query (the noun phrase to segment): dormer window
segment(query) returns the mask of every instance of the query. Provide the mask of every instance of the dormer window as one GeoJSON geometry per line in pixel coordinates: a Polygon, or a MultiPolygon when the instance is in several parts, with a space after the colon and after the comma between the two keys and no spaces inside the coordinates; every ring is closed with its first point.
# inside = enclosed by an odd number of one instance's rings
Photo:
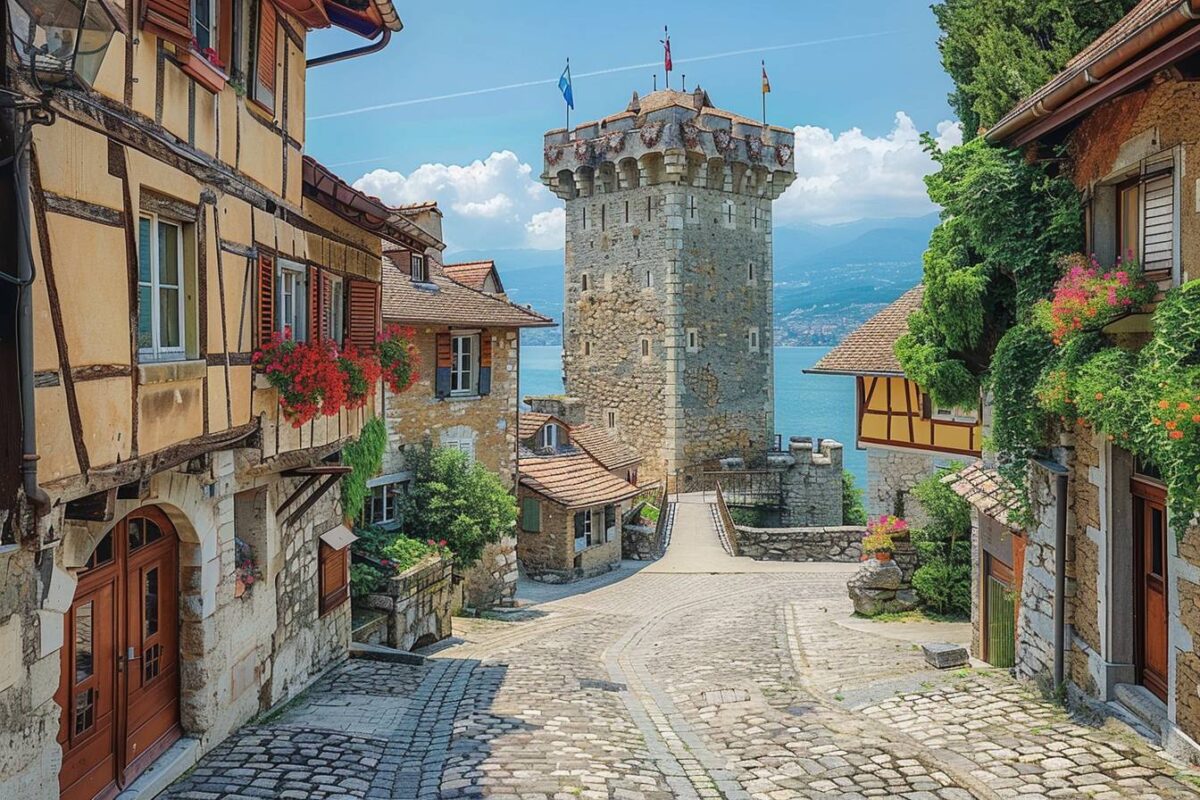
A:
{"type": "Polygon", "coordinates": [[[411,277],[414,282],[428,282],[428,277],[426,260],[424,255],[414,253],[411,255],[410,270],[411,277]]]}
{"type": "Polygon", "coordinates": [[[547,423],[538,431],[537,444],[538,449],[557,449],[560,441],[560,426],[554,423],[547,423]]]}

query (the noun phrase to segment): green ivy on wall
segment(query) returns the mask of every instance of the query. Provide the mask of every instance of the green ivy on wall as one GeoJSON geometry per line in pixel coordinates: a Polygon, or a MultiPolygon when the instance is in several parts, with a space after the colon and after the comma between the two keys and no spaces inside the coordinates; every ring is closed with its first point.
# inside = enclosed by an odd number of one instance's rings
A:
{"type": "Polygon", "coordinates": [[[364,424],[357,440],[346,444],[342,450],[342,463],[351,466],[352,470],[341,479],[342,508],[344,516],[353,521],[357,521],[361,515],[364,504],[370,492],[366,482],[381,470],[388,441],[386,425],[380,417],[373,417],[364,424]]]}

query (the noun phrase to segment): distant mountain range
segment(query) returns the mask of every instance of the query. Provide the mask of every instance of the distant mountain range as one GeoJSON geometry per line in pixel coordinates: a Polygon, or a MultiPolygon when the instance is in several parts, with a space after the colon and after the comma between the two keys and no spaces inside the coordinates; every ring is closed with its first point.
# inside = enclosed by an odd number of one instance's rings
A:
{"type": "MultiPolygon", "coordinates": [[[[832,345],[921,279],[923,253],[939,217],[933,214],[914,218],[866,219],[839,225],[802,224],[774,229],[776,345],[832,345]]],[[[494,258],[510,298],[561,321],[563,297],[563,250],[499,250],[495,251],[460,251],[446,255],[451,262],[494,258]]],[[[527,344],[560,344],[560,329],[526,330],[522,340],[527,344]]]]}

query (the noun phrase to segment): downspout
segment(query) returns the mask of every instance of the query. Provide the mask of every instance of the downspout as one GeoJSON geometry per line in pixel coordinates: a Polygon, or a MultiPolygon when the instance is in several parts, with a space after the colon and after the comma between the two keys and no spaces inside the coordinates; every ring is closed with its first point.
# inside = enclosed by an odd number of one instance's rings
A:
{"type": "Polygon", "coordinates": [[[306,68],[312,68],[378,52],[386,47],[390,40],[392,33],[390,28],[385,27],[382,31],[382,36],[376,41],[364,46],[313,58],[306,60],[306,68]]]}
{"type": "Polygon", "coordinates": [[[1046,459],[1037,459],[1033,462],[1055,477],[1056,510],[1055,515],[1055,553],[1054,598],[1053,655],[1053,680],[1056,693],[1065,683],[1066,612],[1066,599],[1065,595],[1066,583],[1065,571],[1066,563],[1066,531],[1068,470],[1059,463],[1046,459]]]}

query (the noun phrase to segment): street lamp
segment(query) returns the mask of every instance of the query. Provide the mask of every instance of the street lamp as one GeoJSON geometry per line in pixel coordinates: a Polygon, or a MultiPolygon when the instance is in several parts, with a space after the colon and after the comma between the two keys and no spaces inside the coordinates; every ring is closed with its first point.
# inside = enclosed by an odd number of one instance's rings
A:
{"type": "Polygon", "coordinates": [[[20,64],[38,85],[80,84],[88,89],[94,83],[116,28],[116,15],[103,0],[7,0],[10,32],[16,56],[20,64]]]}

